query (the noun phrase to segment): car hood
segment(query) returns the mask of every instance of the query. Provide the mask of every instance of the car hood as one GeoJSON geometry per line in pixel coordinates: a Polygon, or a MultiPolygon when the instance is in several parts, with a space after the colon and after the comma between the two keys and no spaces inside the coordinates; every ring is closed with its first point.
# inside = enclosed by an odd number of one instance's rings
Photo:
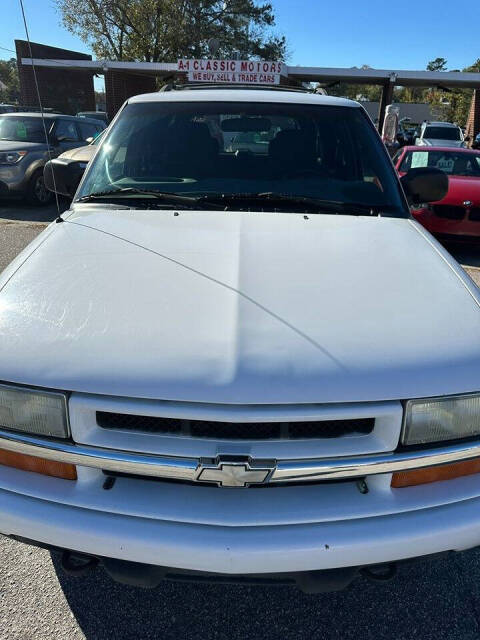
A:
{"type": "Polygon", "coordinates": [[[69,160],[73,160],[79,162],[89,162],[92,158],[96,151],[98,147],[94,144],[90,144],[85,146],[71,149],[63,153],[59,157],[60,159],[69,160]]]}
{"type": "Polygon", "coordinates": [[[465,144],[463,141],[457,140],[430,139],[423,139],[424,146],[434,146],[445,147],[460,148],[464,148],[465,144]]]}
{"type": "Polygon", "coordinates": [[[9,151],[30,149],[33,150],[42,150],[47,148],[47,145],[45,143],[31,142],[14,141],[6,140],[0,140],[0,152],[9,151]]]}
{"type": "Polygon", "coordinates": [[[2,274],[0,300],[0,380],[39,386],[112,395],[188,401],[236,403],[295,403],[364,401],[437,395],[480,390],[480,311],[478,295],[472,282],[424,230],[412,220],[375,217],[265,213],[113,210],[82,206],[62,224],[53,224],[2,274]]]}

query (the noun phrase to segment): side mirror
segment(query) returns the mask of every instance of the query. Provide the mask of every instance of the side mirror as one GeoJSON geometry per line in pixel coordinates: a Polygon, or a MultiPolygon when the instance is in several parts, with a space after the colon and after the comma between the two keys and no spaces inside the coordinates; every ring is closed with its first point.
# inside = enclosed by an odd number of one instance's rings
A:
{"type": "Polygon", "coordinates": [[[65,196],[71,199],[74,195],[85,170],[86,163],[75,161],[56,158],[46,163],[44,170],[44,184],[47,189],[60,195],[65,196]]]}
{"type": "Polygon", "coordinates": [[[417,204],[435,202],[443,199],[447,195],[449,183],[447,174],[438,169],[426,167],[424,168],[418,168],[410,169],[400,180],[409,204],[417,204]]]}

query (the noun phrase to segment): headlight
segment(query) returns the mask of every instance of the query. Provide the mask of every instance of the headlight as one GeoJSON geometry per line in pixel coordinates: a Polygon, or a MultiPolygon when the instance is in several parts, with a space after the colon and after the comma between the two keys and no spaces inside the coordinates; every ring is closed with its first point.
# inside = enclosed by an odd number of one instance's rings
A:
{"type": "Polygon", "coordinates": [[[19,431],[31,434],[61,438],[69,437],[69,431],[67,413],[67,400],[65,394],[57,392],[44,392],[25,388],[0,385],[0,429],[5,429],[19,431]]]}
{"type": "Polygon", "coordinates": [[[438,442],[480,435],[480,395],[464,395],[441,398],[407,401],[406,406],[401,441],[405,445],[409,445],[438,442]]]}
{"type": "Polygon", "coordinates": [[[27,151],[13,151],[11,152],[0,152],[0,164],[14,164],[20,161],[27,153],[27,151]]]}

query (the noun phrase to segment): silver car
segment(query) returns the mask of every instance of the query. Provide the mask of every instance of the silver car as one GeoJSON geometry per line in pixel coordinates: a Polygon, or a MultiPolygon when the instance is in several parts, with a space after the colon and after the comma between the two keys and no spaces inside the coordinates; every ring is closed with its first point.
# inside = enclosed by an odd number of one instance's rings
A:
{"type": "Polygon", "coordinates": [[[453,123],[441,122],[424,122],[420,129],[420,134],[415,143],[418,146],[439,146],[446,147],[463,148],[467,146],[461,128],[453,123]]]}
{"type": "Polygon", "coordinates": [[[45,164],[52,157],[56,157],[69,149],[84,146],[88,138],[95,136],[106,127],[101,121],[56,114],[45,114],[45,130],[40,113],[11,113],[0,115],[0,197],[22,196],[32,205],[47,205],[54,195],[45,188],[43,174],[45,164]]]}

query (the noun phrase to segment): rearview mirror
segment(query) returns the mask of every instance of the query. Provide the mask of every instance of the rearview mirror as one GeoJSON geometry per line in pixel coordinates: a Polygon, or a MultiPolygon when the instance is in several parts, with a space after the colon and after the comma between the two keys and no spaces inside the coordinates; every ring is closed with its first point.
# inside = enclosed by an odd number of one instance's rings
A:
{"type": "Polygon", "coordinates": [[[83,175],[85,169],[86,163],[82,162],[67,160],[56,158],[46,163],[44,170],[44,183],[46,188],[51,191],[69,198],[73,198],[79,183],[83,175]]]}
{"type": "Polygon", "coordinates": [[[442,171],[438,169],[426,167],[410,169],[400,180],[409,204],[416,204],[434,202],[441,200],[447,195],[449,183],[447,175],[442,171]]]}

